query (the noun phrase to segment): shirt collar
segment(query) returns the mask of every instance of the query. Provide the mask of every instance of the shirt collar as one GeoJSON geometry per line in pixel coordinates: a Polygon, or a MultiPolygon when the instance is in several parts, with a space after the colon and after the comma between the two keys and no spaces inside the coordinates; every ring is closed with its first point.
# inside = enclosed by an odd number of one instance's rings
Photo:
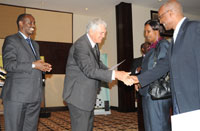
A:
{"type": "Polygon", "coordinates": [[[28,39],[27,38],[23,33],[19,31],[19,32],[23,37],[24,39],[28,39]]]}
{"type": "Polygon", "coordinates": [[[153,49],[151,48],[156,48],[157,45],[159,41],[163,39],[161,36],[156,42],[152,43],[151,44],[148,50],[153,49]]]}
{"type": "Polygon", "coordinates": [[[183,22],[186,18],[187,17],[183,17],[179,22],[176,27],[173,34],[174,43],[175,43],[179,30],[183,22]]]}
{"type": "Polygon", "coordinates": [[[96,43],[93,42],[90,37],[88,33],[87,32],[87,36],[92,47],[93,49],[95,47],[96,43]]]}

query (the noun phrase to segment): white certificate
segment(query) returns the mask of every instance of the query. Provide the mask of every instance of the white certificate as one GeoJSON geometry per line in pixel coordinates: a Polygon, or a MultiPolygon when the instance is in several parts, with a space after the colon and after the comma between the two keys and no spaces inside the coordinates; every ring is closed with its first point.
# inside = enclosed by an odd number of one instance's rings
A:
{"type": "Polygon", "coordinates": [[[200,110],[194,110],[196,111],[192,111],[188,112],[175,115],[174,114],[171,118],[172,127],[172,131],[200,131],[200,110]]]}
{"type": "Polygon", "coordinates": [[[111,67],[109,70],[114,70],[126,60],[125,58],[124,60],[117,64],[111,67]]]}

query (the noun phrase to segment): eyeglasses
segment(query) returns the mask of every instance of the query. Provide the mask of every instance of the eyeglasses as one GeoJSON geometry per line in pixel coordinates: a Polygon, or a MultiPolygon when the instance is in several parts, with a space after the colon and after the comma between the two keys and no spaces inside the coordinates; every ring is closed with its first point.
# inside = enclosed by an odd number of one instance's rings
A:
{"type": "Polygon", "coordinates": [[[158,17],[159,20],[163,18],[164,15],[170,11],[171,10],[168,10],[159,16],[158,17]]]}

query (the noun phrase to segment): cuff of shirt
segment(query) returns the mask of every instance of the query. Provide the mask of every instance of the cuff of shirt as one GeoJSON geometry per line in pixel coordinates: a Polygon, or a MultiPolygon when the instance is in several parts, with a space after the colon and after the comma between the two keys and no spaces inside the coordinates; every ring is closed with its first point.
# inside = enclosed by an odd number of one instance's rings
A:
{"type": "Polygon", "coordinates": [[[138,72],[136,68],[135,73],[136,74],[140,73],[138,72]]]}
{"type": "Polygon", "coordinates": [[[115,71],[113,69],[112,74],[112,80],[115,80],[115,71]]]}
{"type": "Polygon", "coordinates": [[[35,64],[32,64],[32,68],[35,68],[35,64]]]}

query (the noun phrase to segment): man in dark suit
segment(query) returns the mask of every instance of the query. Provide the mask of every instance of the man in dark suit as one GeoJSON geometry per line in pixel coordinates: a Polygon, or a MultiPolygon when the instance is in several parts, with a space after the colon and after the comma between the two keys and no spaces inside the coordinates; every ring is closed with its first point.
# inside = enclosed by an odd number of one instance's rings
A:
{"type": "Polygon", "coordinates": [[[71,121],[72,131],[92,131],[93,129],[94,110],[94,106],[96,101],[97,94],[100,88],[100,81],[110,82],[115,79],[115,78],[124,82],[125,84],[130,85],[133,81],[126,79],[129,73],[122,71],[114,71],[110,70],[101,62],[100,58],[100,53],[98,49],[98,44],[101,43],[106,34],[106,30],[107,24],[101,19],[97,18],[89,22],[87,26],[86,34],[80,37],[73,45],[70,50],[66,67],[66,74],[63,93],[63,98],[67,103],[69,109],[71,121]]]}
{"type": "MultiPolygon", "coordinates": [[[[144,58],[146,53],[148,52],[150,45],[150,43],[148,42],[144,42],[146,43],[141,44],[140,49],[142,56],[134,59],[133,60],[131,67],[131,69],[130,70],[132,75],[139,75],[141,70],[141,67],[143,59],[144,58]]],[[[134,90],[134,93],[133,91],[135,98],[136,96],[137,102],[137,107],[135,105],[135,108],[137,108],[138,117],[138,127],[139,131],[144,131],[143,113],[142,110],[142,98],[140,94],[134,90]]],[[[139,85],[140,84],[136,85],[139,86],[139,85]]],[[[135,84],[134,86],[136,86],[135,84]]]]}
{"type": "Polygon", "coordinates": [[[172,95],[173,105],[173,113],[175,114],[182,113],[195,110],[200,109],[200,50],[199,52],[200,46],[200,22],[196,21],[190,21],[184,17],[181,4],[177,1],[173,0],[170,0],[160,7],[158,14],[158,19],[159,17],[161,23],[165,26],[166,30],[174,29],[174,31],[172,43],[169,48],[168,55],[163,59],[158,62],[157,66],[153,70],[149,70],[139,75],[138,78],[133,76],[132,78],[135,80],[135,83],[139,81],[142,87],[148,84],[157,79],[169,71],[170,71],[170,78],[172,95]]]}
{"type": "Polygon", "coordinates": [[[130,71],[132,72],[130,73],[136,75],[140,73],[141,69],[142,61],[146,53],[147,53],[150,46],[150,43],[148,42],[144,42],[146,43],[141,44],[140,49],[142,56],[134,59],[133,60],[130,71]]]}
{"type": "Polygon", "coordinates": [[[4,68],[7,72],[5,83],[3,87],[1,96],[3,100],[4,109],[5,127],[5,131],[36,131],[37,129],[38,117],[39,119],[40,106],[43,93],[42,82],[42,71],[46,72],[51,70],[51,65],[40,60],[39,45],[34,41],[29,38],[33,33],[35,29],[35,20],[33,16],[29,14],[22,14],[17,18],[17,22],[19,33],[6,37],[3,46],[2,50],[3,58],[3,64],[4,68]],[[28,43],[26,39],[30,39],[28,43]],[[28,45],[31,44],[31,46],[28,45]]]}

